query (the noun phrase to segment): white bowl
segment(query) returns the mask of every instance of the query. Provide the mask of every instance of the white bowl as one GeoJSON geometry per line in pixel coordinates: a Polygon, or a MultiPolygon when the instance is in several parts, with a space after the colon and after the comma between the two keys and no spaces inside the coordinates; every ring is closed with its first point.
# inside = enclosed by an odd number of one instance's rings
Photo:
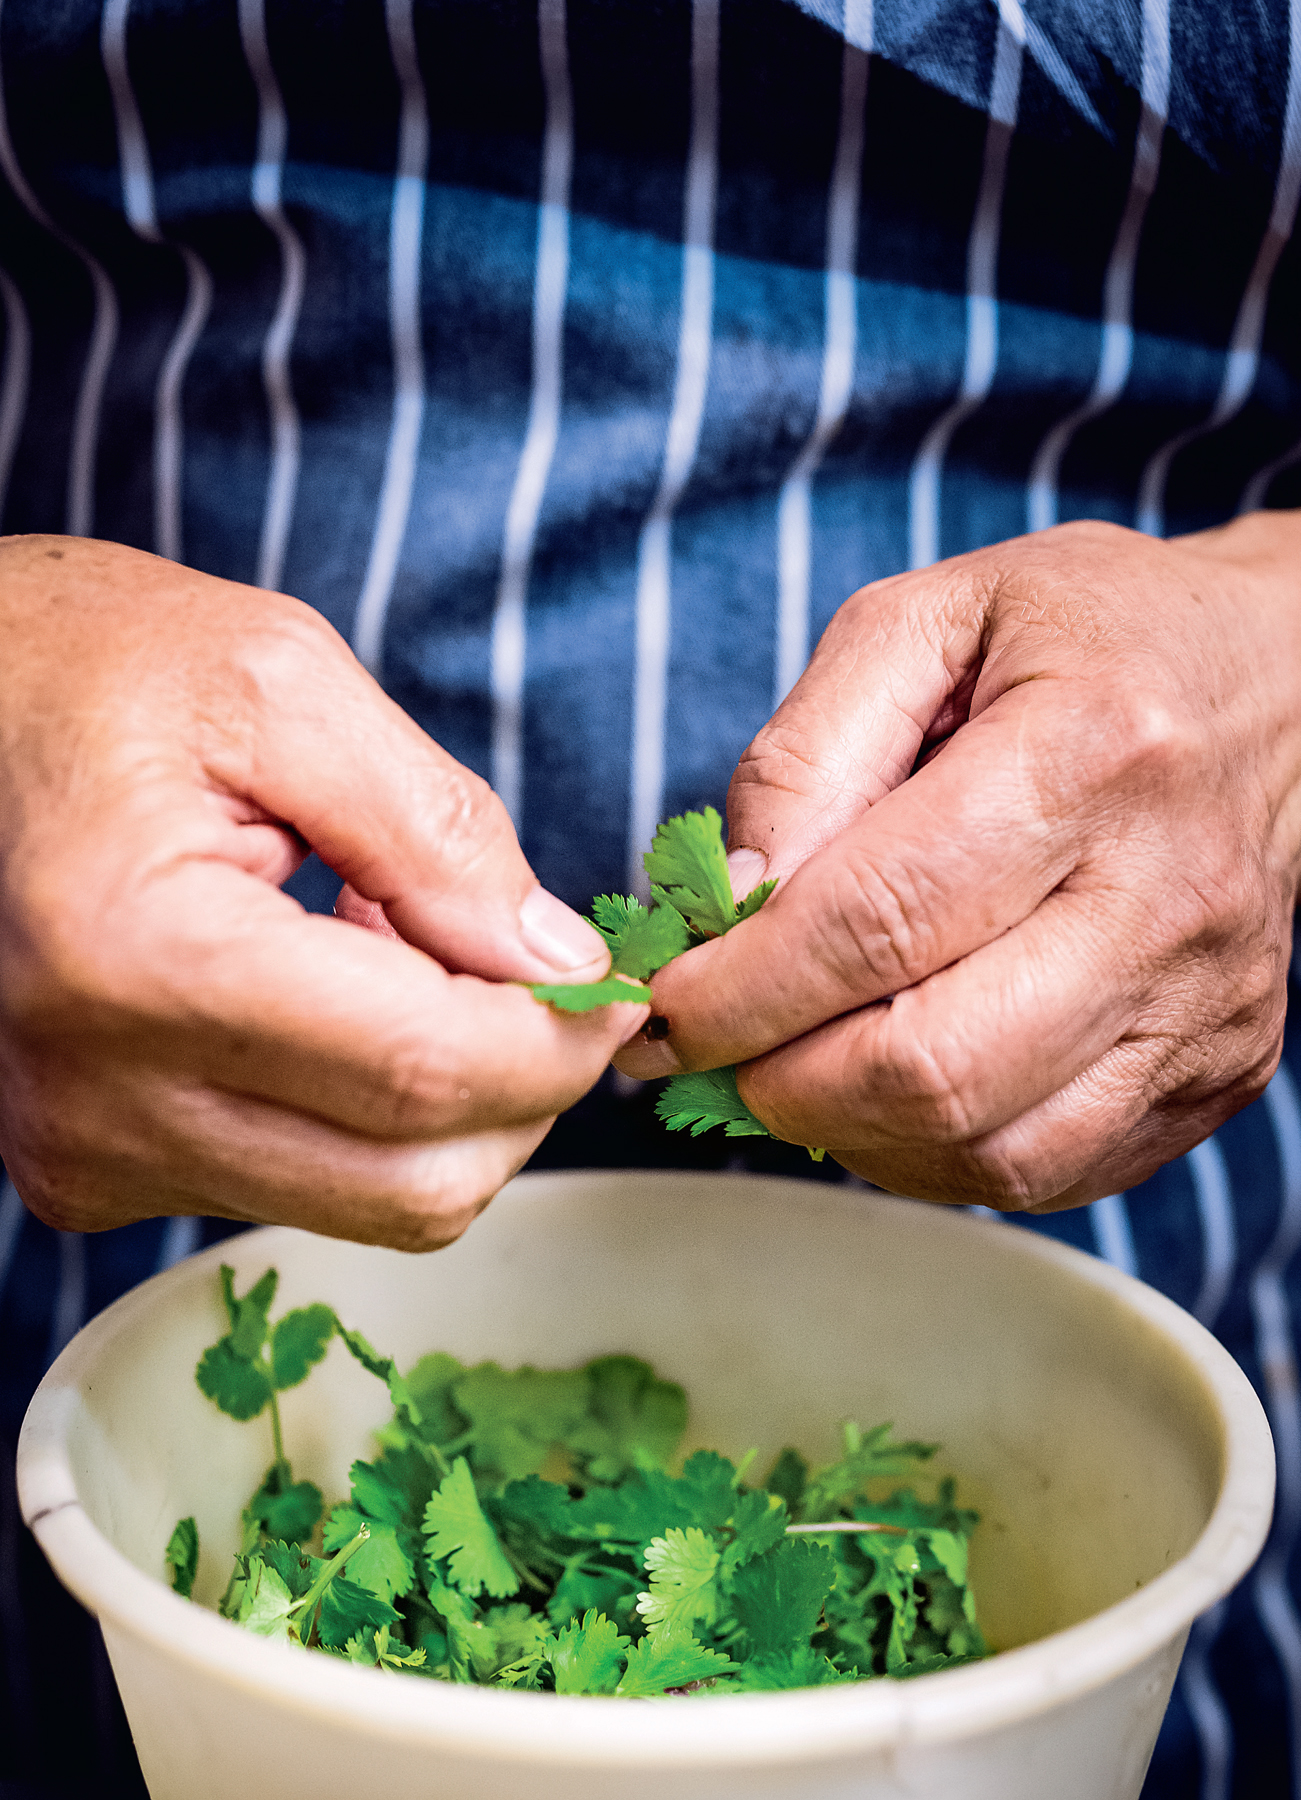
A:
{"type": "MultiPolygon", "coordinates": [[[[62,1581],[99,1617],[153,1800],[281,1800],[289,1792],[343,1800],[374,1791],[389,1800],[663,1800],[745,1795],[745,1800],[1131,1800],[1137,1796],[1190,1624],[1248,1570],[1268,1531],[1274,1486],[1271,1437],[1254,1391],[1225,1351],[1190,1317],[1146,1286],[1055,1242],[996,1222],[834,1187],[746,1176],[592,1173],[519,1177],[455,1247],[420,1259],[282,1230],[255,1231],[198,1256],[131,1292],[77,1335],[45,1378],[26,1417],[17,1458],[22,1511],[62,1581]],[[225,1328],[214,1279],[224,1258],[245,1284],[271,1262],[282,1272],[277,1308],[324,1299],[405,1367],[426,1350],[563,1367],[611,1350],[641,1354],[689,1390],[692,1443],[768,1457],[787,1441],[829,1460],[844,1415],[944,1443],[940,1463],[984,1514],[972,1552],[981,1622],[1002,1655],[922,1678],[764,1695],[625,1702],[465,1688],[367,1670],[265,1641],[174,1595],[164,1583],[163,1550],[177,1517],[195,1514],[203,1547],[198,1595],[212,1599],[224,1583],[242,1504],[271,1458],[266,1420],[237,1425],[200,1396],[191,1374],[199,1352],[225,1328]]],[[[385,1392],[338,1346],[282,1407],[293,1467],[336,1497],[387,1409],[385,1392]]]]}

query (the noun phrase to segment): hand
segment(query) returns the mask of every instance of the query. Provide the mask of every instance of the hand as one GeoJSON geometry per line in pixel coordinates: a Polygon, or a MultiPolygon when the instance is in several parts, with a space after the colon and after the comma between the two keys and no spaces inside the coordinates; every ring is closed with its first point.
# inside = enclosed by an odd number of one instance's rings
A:
{"type": "Polygon", "coordinates": [[[627,1005],[569,1018],[536,1003],[519,982],[599,979],[609,964],[600,936],[535,881],[499,801],[391,704],[321,617],[296,601],[205,576],[127,548],[84,540],[28,537],[0,541],[0,1151],[21,1195],[39,1216],[58,1227],[96,1229],[155,1214],[211,1212],[421,1250],[452,1240],[533,1149],[556,1114],[589,1088],[646,1009],[627,1005]],[[306,913],[278,888],[311,846],[351,883],[353,915],[381,914],[404,940],[306,913]]]}
{"type": "Polygon", "coordinates": [[[837,613],[803,678],[743,757],[728,794],[737,891],[773,874],[781,885],[755,918],[670,965],[653,983],[669,1037],[629,1046],[618,1065],[640,1077],[739,1062],[742,1097],[779,1138],[828,1147],[841,1163],[882,1186],[929,1199],[1048,1210],[1129,1187],[1196,1143],[1261,1090],[1278,1061],[1301,840],[1301,515],[1263,514],[1168,544],[1098,523],[1062,527],[864,588],[837,613]]]}

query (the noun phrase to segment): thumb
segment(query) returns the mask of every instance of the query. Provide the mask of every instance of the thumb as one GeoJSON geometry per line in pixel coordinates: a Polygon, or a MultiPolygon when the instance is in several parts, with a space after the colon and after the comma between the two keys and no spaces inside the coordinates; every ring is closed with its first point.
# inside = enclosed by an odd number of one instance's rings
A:
{"type": "Polygon", "coordinates": [[[331,627],[304,607],[292,653],[261,668],[251,734],[226,746],[232,768],[212,771],[296,831],[347,884],[342,913],[358,923],[378,924],[377,908],[397,933],[450,969],[498,980],[596,979],[608,968],[609,952],[599,934],[560,899],[543,889],[524,857],[507,812],[489,785],[441,749],[378,686],[331,627]]]}
{"type": "Polygon", "coordinates": [[[786,877],[907,778],[925,744],[948,734],[966,717],[981,638],[983,604],[955,562],[878,582],[858,591],[836,612],[802,677],[741,757],[728,791],[729,863],[738,897],[767,877],[786,877]]]}

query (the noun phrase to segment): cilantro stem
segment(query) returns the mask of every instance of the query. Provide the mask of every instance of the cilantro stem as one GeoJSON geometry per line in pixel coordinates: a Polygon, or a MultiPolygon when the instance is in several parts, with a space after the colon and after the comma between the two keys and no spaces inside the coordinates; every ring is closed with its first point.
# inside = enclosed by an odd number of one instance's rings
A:
{"type": "Polygon", "coordinates": [[[443,1451],[438,1445],[428,1440],[422,1440],[425,1449],[434,1462],[443,1479],[451,1472],[451,1465],[443,1451]]]}
{"type": "Polygon", "coordinates": [[[787,1535],[807,1535],[869,1533],[890,1533],[908,1536],[909,1528],[885,1522],[865,1522],[841,1520],[824,1522],[791,1524],[785,1528],[787,1535]]]}
{"type": "Polygon", "coordinates": [[[369,1526],[363,1522],[355,1536],[326,1563],[312,1586],[304,1596],[289,1609],[289,1618],[301,1612],[307,1623],[307,1631],[299,1630],[300,1641],[306,1646],[314,1626],[314,1614],[330,1582],[338,1574],[355,1551],[370,1538],[369,1526]]]}
{"type": "Polygon", "coordinates": [[[732,1483],[733,1487],[739,1489],[745,1475],[759,1454],[757,1446],[751,1446],[744,1454],[736,1468],[732,1483]]]}
{"type": "Polygon", "coordinates": [[[272,1428],[275,1464],[287,1467],[284,1451],[280,1416],[275,1390],[272,1386],[270,1394],[270,1415],[272,1428]]]}

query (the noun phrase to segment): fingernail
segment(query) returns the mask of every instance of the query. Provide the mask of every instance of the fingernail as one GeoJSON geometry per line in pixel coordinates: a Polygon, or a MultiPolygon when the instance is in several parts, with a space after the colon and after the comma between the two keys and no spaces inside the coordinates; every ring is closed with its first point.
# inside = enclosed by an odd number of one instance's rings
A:
{"type": "Polygon", "coordinates": [[[622,1047],[618,1054],[618,1063],[622,1072],[641,1080],[655,1079],[681,1073],[680,1061],[667,1040],[652,1034],[652,1027],[665,1023],[654,1018],[622,1047]]]}
{"type": "Polygon", "coordinates": [[[549,966],[557,971],[570,972],[596,963],[608,956],[608,949],[599,933],[576,912],[539,885],[528,896],[521,907],[519,917],[522,938],[529,948],[549,966]]]}
{"type": "Polygon", "coordinates": [[[346,883],[336,902],[334,909],[335,916],[346,922],[359,926],[377,935],[393,939],[400,939],[400,935],[393,926],[379,903],[367,901],[346,883]]]}
{"type": "Polygon", "coordinates": [[[726,859],[734,898],[739,902],[744,899],[765,879],[768,865],[768,858],[763,852],[749,848],[742,848],[730,853],[726,859]]]}

